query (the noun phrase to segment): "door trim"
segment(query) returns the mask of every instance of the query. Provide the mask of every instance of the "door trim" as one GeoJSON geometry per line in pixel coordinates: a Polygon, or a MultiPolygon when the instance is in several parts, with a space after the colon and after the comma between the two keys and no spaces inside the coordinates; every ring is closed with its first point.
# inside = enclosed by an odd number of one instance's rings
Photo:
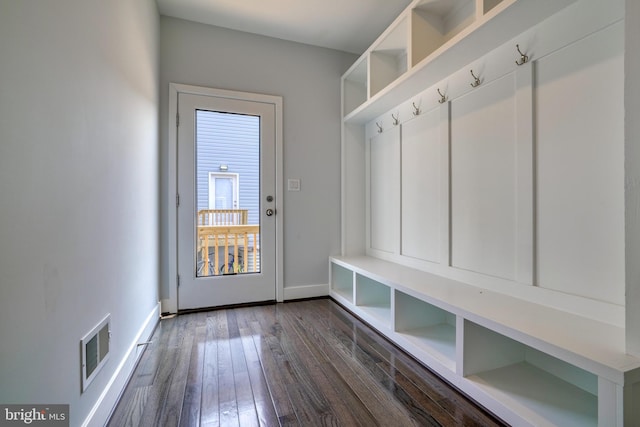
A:
{"type": "Polygon", "coordinates": [[[178,93],[200,95],[265,103],[273,105],[275,110],[275,174],[276,178],[275,201],[275,208],[279,213],[275,216],[276,226],[276,263],[275,267],[276,283],[276,301],[282,302],[284,293],[283,278],[283,221],[282,208],[284,204],[282,198],[284,194],[283,176],[283,100],[281,96],[269,95],[173,83],[169,83],[168,174],[167,214],[168,224],[168,268],[169,298],[162,300],[162,313],[176,313],[178,309],[177,220],[177,207],[176,203],[177,191],[177,140],[178,136],[177,127],[178,93]]]}

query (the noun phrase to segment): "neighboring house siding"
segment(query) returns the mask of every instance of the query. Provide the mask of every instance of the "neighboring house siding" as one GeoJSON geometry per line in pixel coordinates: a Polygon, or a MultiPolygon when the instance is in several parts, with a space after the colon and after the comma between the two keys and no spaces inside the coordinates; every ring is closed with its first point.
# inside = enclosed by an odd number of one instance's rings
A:
{"type": "Polygon", "coordinates": [[[204,111],[198,111],[196,122],[197,142],[197,206],[198,210],[210,208],[209,203],[209,172],[221,173],[220,165],[227,165],[228,169],[223,172],[239,174],[239,204],[238,209],[248,209],[248,224],[259,224],[259,117],[204,111]]]}

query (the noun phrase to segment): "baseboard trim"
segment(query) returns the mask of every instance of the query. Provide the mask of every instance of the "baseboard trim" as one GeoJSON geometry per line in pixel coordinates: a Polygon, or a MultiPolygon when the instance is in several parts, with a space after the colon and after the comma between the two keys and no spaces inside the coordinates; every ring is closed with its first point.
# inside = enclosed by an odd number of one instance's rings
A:
{"type": "Polygon", "coordinates": [[[148,341],[160,319],[160,303],[158,303],[149,314],[130,346],[125,356],[121,361],[102,393],[82,424],[82,427],[104,426],[107,422],[138,361],[139,358],[143,352],[138,350],[138,343],[148,341]]]}
{"type": "Polygon", "coordinates": [[[178,313],[177,302],[171,299],[162,299],[161,302],[161,313],[178,313]]]}
{"type": "Polygon", "coordinates": [[[315,285],[298,286],[290,287],[284,287],[284,300],[292,300],[329,296],[329,291],[330,289],[328,284],[319,284],[315,285]]]}

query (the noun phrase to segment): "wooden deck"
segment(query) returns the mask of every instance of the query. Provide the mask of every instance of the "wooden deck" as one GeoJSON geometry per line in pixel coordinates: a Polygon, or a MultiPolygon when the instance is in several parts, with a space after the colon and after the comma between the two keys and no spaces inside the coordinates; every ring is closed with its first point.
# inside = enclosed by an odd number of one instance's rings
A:
{"type": "Polygon", "coordinates": [[[328,298],[309,301],[221,310],[183,315],[173,319],[162,320],[108,424],[113,427],[130,426],[453,426],[496,426],[503,425],[328,298]]]}

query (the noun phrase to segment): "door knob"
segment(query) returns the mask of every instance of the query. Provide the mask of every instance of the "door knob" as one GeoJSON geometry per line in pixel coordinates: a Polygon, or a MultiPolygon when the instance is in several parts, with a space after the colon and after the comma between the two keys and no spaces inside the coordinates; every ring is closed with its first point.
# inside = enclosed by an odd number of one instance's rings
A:
{"type": "Polygon", "coordinates": [[[271,216],[274,215],[275,211],[275,210],[270,208],[266,210],[266,214],[267,216],[271,216]]]}

